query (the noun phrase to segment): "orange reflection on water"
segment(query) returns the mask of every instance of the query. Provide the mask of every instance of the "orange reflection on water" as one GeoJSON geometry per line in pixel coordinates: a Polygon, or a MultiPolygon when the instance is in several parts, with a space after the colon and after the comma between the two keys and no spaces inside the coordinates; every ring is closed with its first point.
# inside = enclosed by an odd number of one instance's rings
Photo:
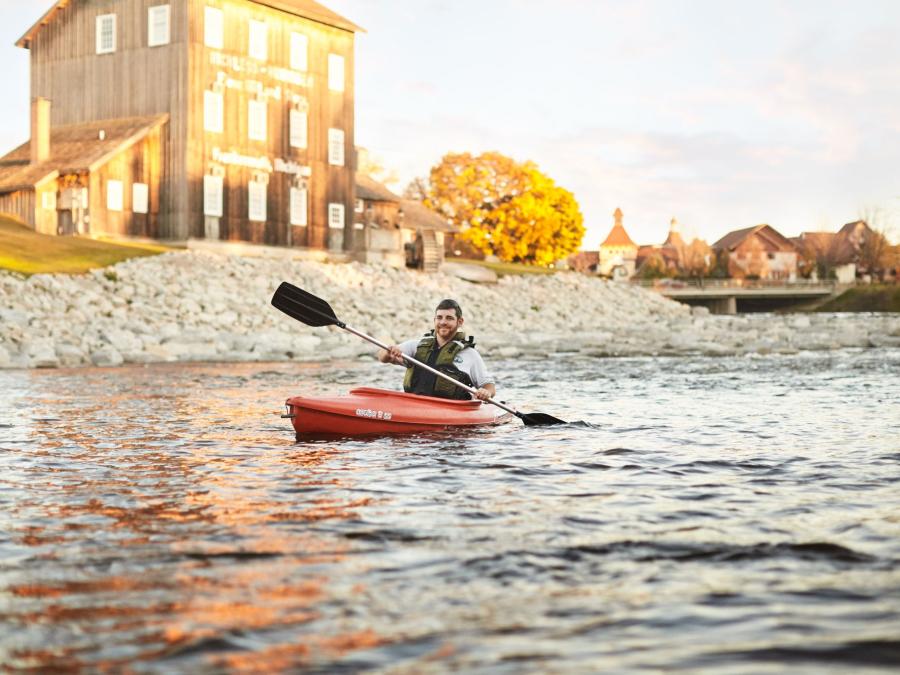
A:
{"type": "MultiPolygon", "coordinates": [[[[42,467],[36,483],[28,484],[28,521],[19,527],[19,542],[44,549],[41,557],[91,560],[90,565],[62,570],[63,582],[23,582],[7,588],[24,604],[8,616],[16,623],[46,627],[49,636],[60,630],[95,636],[92,646],[84,649],[46,648],[37,643],[14,654],[23,668],[117,670],[130,664],[218,649],[216,641],[235,633],[270,635],[302,625],[301,644],[272,644],[254,651],[209,658],[221,668],[245,672],[270,672],[314,658],[337,656],[384,642],[371,629],[336,635],[316,635],[314,622],[322,617],[320,607],[344,600],[323,571],[342,562],[352,546],[344,536],[312,529],[315,522],[357,520],[376,500],[354,494],[353,473],[334,465],[346,451],[337,445],[294,446],[264,437],[273,427],[269,409],[248,402],[247,387],[220,388],[203,396],[182,386],[161,397],[151,379],[165,376],[159,370],[123,369],[87,374],[95,392],[82,401],[43,399],[38,406],[77,417],[77,424],[54,423],[52,437],[45,425],[35,429],[35,453],[42,467]],[[96,653],[104,643],[122,643],[140,650],[126,659],[102,658],[96,653]],[[131,576],[105,573],[104,561],[122,559],[131,569],[131,576]],[[130,390],[116,379],[133,372],[136,386],[130,390]],[[119,387],[107,393],[108,377],[119,387]]],[[[292,438],[291,428],[285,421],[284,436],[292,438]]]]}
{"type": "Polygon", "coordinates": [[[302,643],[287,645],[275,645],[250,654],[244,653],[230,654],[210,659],[215,666],[227,668],[230,672],[245,673],[270,673],[308,665],[312,660],[328,658],[339,658],[350,652],[375,648],[386,644],[386,640],[370,629],[337,635],[327,636],[308,635],[303,637],[302,643]]]}

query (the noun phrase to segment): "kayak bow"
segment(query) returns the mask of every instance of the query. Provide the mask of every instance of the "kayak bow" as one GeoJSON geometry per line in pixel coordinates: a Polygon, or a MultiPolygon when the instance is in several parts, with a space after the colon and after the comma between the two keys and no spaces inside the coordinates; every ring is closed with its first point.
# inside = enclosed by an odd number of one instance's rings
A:
{"type": "Polygon", "coordinates": [[[331,397],[293,397],[286,400],[287,417],[291,419],[297,436],[312,435],[332,435],[349,436],[427,432],[499,424],[511,418],[510,414],[476,400],[451,400],[367,387],[352,389],[347,395],[331,397]]]}

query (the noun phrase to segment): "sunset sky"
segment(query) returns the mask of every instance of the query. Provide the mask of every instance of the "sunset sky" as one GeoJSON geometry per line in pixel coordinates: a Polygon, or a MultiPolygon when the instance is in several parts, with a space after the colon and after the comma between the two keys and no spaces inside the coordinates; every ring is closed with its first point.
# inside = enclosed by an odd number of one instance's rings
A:
{"type": "MultiPolygon", "coordinates": [[[[684,230],[713,242],[728,231],[766,222],[788,236],[807,230],[833,230],[865,213],[876,213],[895,241],[900,237],[900,2],[893,0],[757,2],[581,0],[328,0],[323,3],[368,30],[357,38],[356,89],[357,142],[402,179],[398,189],[415,176],[424,175],[447,152],[496,150],[520,160],[531,160],[577,197],[589,229],[582,247],[594,250],[611,227],[613,210],[622,208],[626,229],[638,243],[661,243],[674,215],[684,230]]],[[[0,0],[0,47],[7,101],[0,111],[0,152],[4,153],[28,139],[28,57],[12,43],[52,4],[52,0],[0,0]]]]}

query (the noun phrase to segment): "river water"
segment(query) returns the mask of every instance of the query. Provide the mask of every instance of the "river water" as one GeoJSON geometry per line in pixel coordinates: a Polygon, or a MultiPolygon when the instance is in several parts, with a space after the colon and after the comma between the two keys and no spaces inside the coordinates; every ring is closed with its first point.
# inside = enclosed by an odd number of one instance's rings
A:
{"type": "Polygon", "coordinates": [[[900,650],[900,350],[873,349],[732,358],[671,358],[490,360],[501,382],[501,397],[520,408],[587,423],[528,429],[518,422],[460,435],[296,442],[280,406],[290,394],[334,394],[358,385],[397,387],[403,370],[371,362],[161,366],[0,373],[0,670],[130,670],[134,672],[491,672],[565,672],[854,673],[897,669],[900,650]]]}

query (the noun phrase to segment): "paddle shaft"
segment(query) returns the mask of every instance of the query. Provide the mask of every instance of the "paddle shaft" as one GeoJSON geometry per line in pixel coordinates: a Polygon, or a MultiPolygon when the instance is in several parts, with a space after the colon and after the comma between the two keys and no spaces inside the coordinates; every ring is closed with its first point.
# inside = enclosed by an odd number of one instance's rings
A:
{"type": "MultiPolygon", "coordinates": [[[[446,374],[410,356],[403,354],[403,358],[408,362],[429,372],[463,389],[471,394],[476,395],[478,390],[462,383],[446,374]]],[[[389,351],[390,347],[376,339],[357,330],[339,321],[337,325],[347,331],[377,346],[386,351],[389,351]]],[[[518,417],[522,417],[519,412],[491,398],[483,401],[492,404],[518,417]]]]}

